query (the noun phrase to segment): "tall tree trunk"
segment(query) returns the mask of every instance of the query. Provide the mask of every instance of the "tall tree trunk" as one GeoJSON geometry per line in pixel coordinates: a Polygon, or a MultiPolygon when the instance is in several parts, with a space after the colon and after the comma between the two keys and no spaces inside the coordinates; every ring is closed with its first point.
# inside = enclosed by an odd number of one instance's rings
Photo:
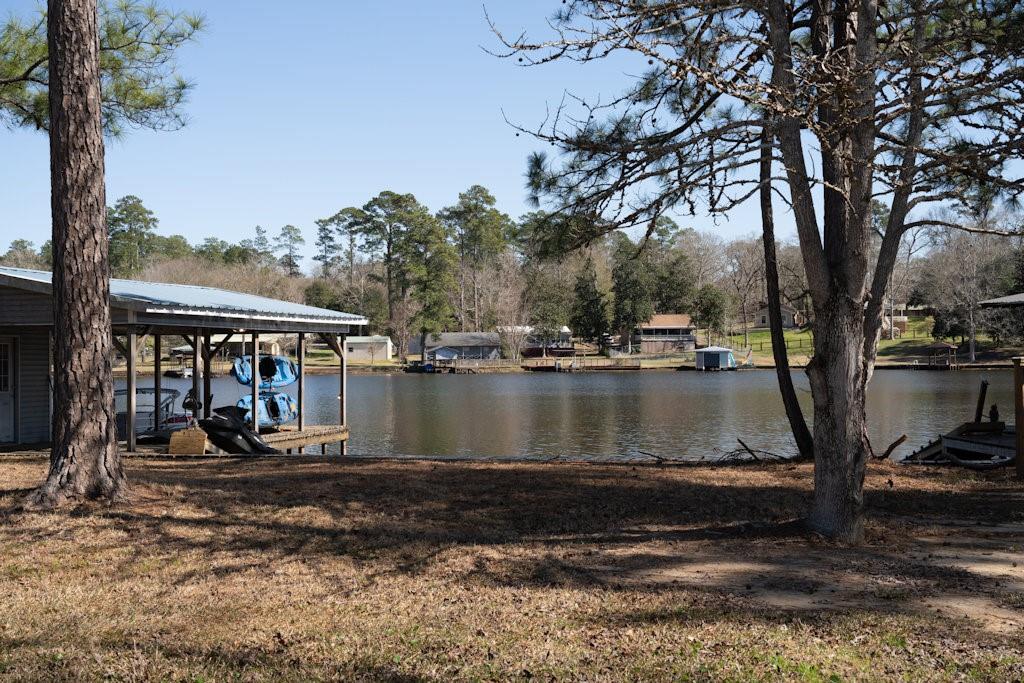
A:
{"type": "Polygon", "coordinates": [[[782,400],[800,457],[809,459],[814,457],[814,443],[803,414],[794,386],[784,337],[776,246],[774,231],[774,216],[772,204],[771,167],[773,140],[770,125],[766,124],[762,135],[760,165],[760,204],[762,220],[768,314],[773,356],[782,400]]]}
{"type": "Polygon", "coordinates": [[[815,311],[814,356],[808,367],[814,405],[813,435],[815,462],[813,504],[809,522],[813,529],[831,538],[851,542],[860,542],[863,532],[863,483],[869,449],[866,439],[865,395],[866,379],[863,355],[864,311],[860,303],[838,293],[815,311]]]}
{"type": "Polygon", "coordinates": [[[102,134],[97,0],[49,0],[47,18],[48,27],[52,237],[53,258],[54,380],[52,446],[48,478],[27,500],[29,507],[50,508],[69,500],[84,498],[122,499],[127,487],[117,449],[111,358],[112,350],[109,292],[108,238],[105,219],[104,152],[102,134]]]}
{"type": "Polygon", "coordinates": [[[743,321],[744,347],[749,348],[750,347],[749,332],[749,327],[747,317],[747,310],[746,301],[744,298],[741,304],[741,313],[743,321]]]}

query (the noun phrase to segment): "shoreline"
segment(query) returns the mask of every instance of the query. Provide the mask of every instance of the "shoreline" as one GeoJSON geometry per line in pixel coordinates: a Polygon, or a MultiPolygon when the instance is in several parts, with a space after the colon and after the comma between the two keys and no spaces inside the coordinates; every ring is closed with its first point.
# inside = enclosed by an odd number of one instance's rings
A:
{"type": "MultiPolygon", "coordinates": [[[[930,367],[922,364],[906,363],[879,363],[874,366],[874,370],[913,370],[931,372],[1002,370],[1014,368],[1012,362],[1006,361],[959,364],[956,368],[930,367]]],[[[694,367],[687,365],[674,366],[665,365],[652,367],[626,368],[586,368],[562,374],[595,374],[649,372],[700,372],[694,367]]],[[[377,366],[350,366],[348,368],[348,376],[398,375],[403,374],[454,374],[449,372],[431,373],[406,373],[402,367],[377,366]]],[[[493,368],[475,368],[471,374],[486,374],[490,375],[505,374],[551,374],[551,370],[539,370],[521,367],[511,367],[505,366],[493,368]]],[[[338,375],[337,366],[310,366],[305,369],[306,375],[338,375]]],[[[764,370],[776,370],[775,364],[759,364],[752,367],[735,368],[739,371],[764,370]]],[[[115,367],[112,375],[116,379],[123,379],[128,376],[125,367],[115,367]]],[[[153,370],[147,369],[138,369],[136,377],[153,377],[153,370]]],[[[792,364],[788,367],[792,370],[806,370],[806,364],[792,364]]],[[[228,377],[230,372],[214,372],[212,378],[228,377]]]]}

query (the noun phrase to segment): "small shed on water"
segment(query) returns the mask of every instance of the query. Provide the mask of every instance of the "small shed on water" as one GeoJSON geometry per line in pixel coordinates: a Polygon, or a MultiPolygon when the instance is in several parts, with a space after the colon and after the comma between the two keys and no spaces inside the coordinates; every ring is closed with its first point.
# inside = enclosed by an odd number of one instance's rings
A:
{"type": "Polygon", "coordinates": [[[710,346],[696,350],[696,370],[729,370],[737,368],[733,350],[728,348],[716,346],[710,346]]]}
{"type": "MultiPolygon", "coordinates": [[[[250,348],[260,349],[260,333],[297,334],[297,357],[300,370],[298,430],[280,437],[275,446],[283,450],[330,442],[343,442],[348,436],[346,393],[347,365],[344,340],[354,328],[368,324],[362,316],[214,288],[116,279],[110,280],[110,307],[115,345],[127,360],[127,450],[135,450],[136,395],[137,391],[136,353],[139,335],[153,335],[155,359],[153,382],[158,406],[161,389],[161,336],[182,336],[190,345],[194,366],[202,371],[194,373],[192,390],[201,401],[204,416],[210,416],[212,399],[210,361],[228,339],[248,339],[250,348]],[[339,424],[317,427],[305,433],[304,394],[304,354],[306,334],[317,335],[327,343],[339,357],[339,424]],[[305,434],[315,440],[300,444],[305,434]]],[[[51,272],[0,266],[0,443],[39,443],[49,441],[51,422],[51,338],[54,334],[51,272]]],[[[253,402],[257,400],[258,386],[253,386],[253,402]]]]}

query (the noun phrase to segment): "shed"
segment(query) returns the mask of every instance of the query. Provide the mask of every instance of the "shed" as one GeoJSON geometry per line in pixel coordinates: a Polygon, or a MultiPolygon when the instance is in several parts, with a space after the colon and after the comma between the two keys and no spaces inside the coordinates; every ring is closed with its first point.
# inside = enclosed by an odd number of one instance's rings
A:
{"type": "MultiPolygon", "coordinates": [[[[171,335],[184,337],[191,347],[194,365],[201,370],[194,373],[192,390],[201,401],[206,417],[211,413],[210,360],[221,348],[213,342],[214,335],[224,335],[221,340],[247,338],[253,348],[260,349],[260,333],[296,334],[300,375],[298,390],[300,409],[297,435],[301,436],[305,423],[303,393],[305,335],[314,334],[322,338],[339,356],[339,421],[337,425],[316,427],[317,443],[343,442],[348,434],[346,403],[346,358],[342,341],[354,328],[368,323],[362,316],[214,288],[118,279],[110,280],[110,307],[114,342],[128,362],[126,423],[126,446],[129,451],[135,450],[137,376],[136,357],[139,335],[151,334],[155,345],[154,392],[159,406],[161,390],[161,336],[171,335]]],[[[51,338],[54,333],[51,272],[0,266],[0,443],[40,443],[50,439],[51,408],[50,381],[51,364],[51,338]]],[[[297,439],[278,439],[283,448],[300,447],[297,439]]],[[[253,400],[257,398],[258,384],[253,387],[253,400]]]]}
{"type": "Polygon", "coordinates": [[[733,350],[728,348],[716,346],[710,346],[696,350],[696,369],[701,370],[731,370],[737,367],[734,355],[733,350]]]}
{"type": "Polygon", "coordinates": [[[372,335],[370,336],[350,336],[346,340],[348,359],[353,362],[368,362],[372,364],[379,361],[391,361],[394,353],[394,346],[390,337],[383,335],[372,335]]]}

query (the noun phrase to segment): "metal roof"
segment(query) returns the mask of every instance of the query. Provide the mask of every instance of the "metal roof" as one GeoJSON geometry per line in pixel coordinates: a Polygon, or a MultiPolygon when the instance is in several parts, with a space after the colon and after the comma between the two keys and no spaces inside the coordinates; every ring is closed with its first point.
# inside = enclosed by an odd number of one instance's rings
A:
{"type": "Polygon", "coordinates": [[[1013,307],[1024,306],[1024,293],[1019,293],[979,302],[982,307],[1013,307]]]}
{"type": "Polygon", "coordinates": [[[717,346],[708,346],[700,349],[696,349],[696,353],[718,353],[733,352],[733,349],[717,346]]]}
{"type": "MultiPolygon", "coordinates": [[[[339,323],[353,325],[366,325],[367,321],[363,316],[243,293],[209,287],[119,279],[111,278],[110,283],[111,304],[152,314],[183,315],[210,315],[278,321],[339,323]]],[[[51,272],[0,266],[0,284],[47,294],[52,294],[51,272]]]]}
{"type": "Polygon", "coordinates": [[[426,340],[426,346],[428,350],[444,347],[495,347],[500,346],[500,337],[499,333],[483,332],[469,332],[465,333],[450,333],[428,334],[426,340]]]}

